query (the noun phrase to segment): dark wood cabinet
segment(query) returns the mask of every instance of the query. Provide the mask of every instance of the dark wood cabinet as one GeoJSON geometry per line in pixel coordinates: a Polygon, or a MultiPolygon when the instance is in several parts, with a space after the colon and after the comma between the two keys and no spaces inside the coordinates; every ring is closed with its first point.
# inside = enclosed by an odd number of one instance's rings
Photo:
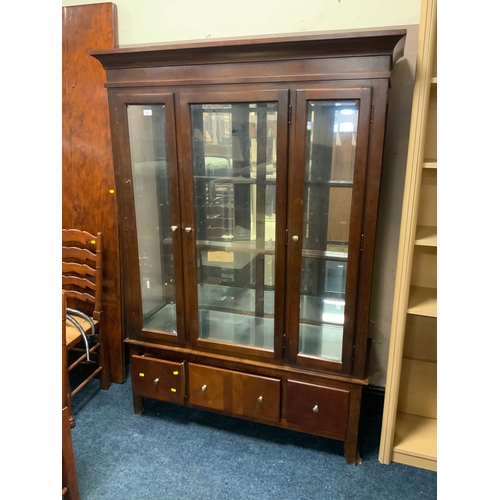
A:
{"type": "Polygon", "coordinates": [[[367,383],[369,344],[367,335],[376,222],[388,87],[395,47],[406,36],[403,30],[313,35],[197,42],[92,52],[106,70],[119,214],[127,339],[130,348],[135,410],[141,412],[143,397],[150,397],[343,440],[348,464],[358,462],[357,442],[361,389],[367,383]]]}

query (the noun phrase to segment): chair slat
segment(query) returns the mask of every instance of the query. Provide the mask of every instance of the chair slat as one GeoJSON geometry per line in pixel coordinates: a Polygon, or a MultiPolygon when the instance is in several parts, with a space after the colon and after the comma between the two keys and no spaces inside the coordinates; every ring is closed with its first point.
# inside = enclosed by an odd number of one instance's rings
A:
{"type": "Polygon", "coordinates": [[[84,293],[73,290],[69,290],[65,289],[67,298],[73,298],[94,304],[95,304],[95,297],[87,293],[84,293]]]}
{"type": "Polygon", "coordinates": [[[97,240],[97,236],[85,231],[74,229],[62,229],[62,241],[63,245],[67,243],[76,242],[87,245],[88,244],[96,244],[97,240]]]}
{"type": "Polygon", "coordinates": [[[82,261],[86,261],[97,262],[97,255],[91,251],[87,249],[83,249],[75,247],[62,247],[62,255],[63,259],[69,259],[74,258],[78,259],[82,261]]]}
{"type": "Polygon", "coordinates": [[[94,283],[87,279],[75,276],[68,276],[62,275],[62,281],[63,287],[66,285],[74,285],[82,289],[89,289],[95,292],[96,288],[94,283]]]}
{"type": "Polygon", "coordinates": [[[72,272],[76,273],[80,275],[88,275],[94,277],[96,276],[96,270],[86,264],[82,264],[73,262],[62,262],[62,273],[68,273],[72,272]]]}

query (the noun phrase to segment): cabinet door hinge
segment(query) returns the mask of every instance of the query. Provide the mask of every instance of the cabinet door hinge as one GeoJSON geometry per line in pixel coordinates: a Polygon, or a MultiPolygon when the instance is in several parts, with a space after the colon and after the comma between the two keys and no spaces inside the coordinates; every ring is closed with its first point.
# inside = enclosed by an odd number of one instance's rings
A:
{"type": "Polygon", "coordinates": [[[360,248],[360,252],[364,251],[363,250],[364,242],[364,234],[361,234],[360,248]]]}
{"type": "Polygon", "coordinates": [[[288,245],[288,229],[285,229],[285,245],[288,245]]]}
{"type": "Polygon", "coordinates": [[[370,123],[373,123],[374,115],[374,104],[372,104],[371,109],[370,123]]]}
{"type": "Polygon", "coordinates": [[[288,123],[291,124],[292,110],[292,105],[290,104],[288,108],[288,123]]]}

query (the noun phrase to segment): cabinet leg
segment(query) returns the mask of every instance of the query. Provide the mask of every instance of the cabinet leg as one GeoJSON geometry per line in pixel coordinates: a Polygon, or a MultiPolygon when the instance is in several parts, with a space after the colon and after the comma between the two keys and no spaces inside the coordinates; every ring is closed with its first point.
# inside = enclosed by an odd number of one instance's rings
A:
{"type": "Polygon", "coordinates": [[[352,446],[348,446],[346,442],[344,448],[346,461],[348,465],[354,465],[361,464],[362,460],[360,456],[356,445],[352,446]]]}
{"type": "Polygon", "coordinates": [[[358,438],[359,424],[362,390],[360,385],[351,391],[348,425],[347,427],[346,438],[344,444],[344,450],[346,461],[349,465],[361,464],[362,461],[358,451],[358,438]]]}
{"type": "Polygon", "coordinates": [[[141,415],[143,412],[143,397],[139,396],[140,395],[133,394],[133,398],[134,414],[137,415],[141,415]]]}

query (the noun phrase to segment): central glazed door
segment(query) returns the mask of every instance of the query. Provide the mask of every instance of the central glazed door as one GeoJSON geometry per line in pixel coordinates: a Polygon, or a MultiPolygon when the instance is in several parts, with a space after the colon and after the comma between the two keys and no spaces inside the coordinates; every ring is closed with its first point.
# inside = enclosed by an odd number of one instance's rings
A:
{"type": "Polygon", "coordinates": [[[285,246],[288,132],[288,90],[251,90],[242,92],[198,92],[194,94],[180,94],[177,110],[180,122],[180,171],[184,197],[181,206],[183,247],[185,251],[184,268],[187,328],[191,345],[199,348],[259,357],[280,359],[283,355],[284,333],[285,246]]]}

